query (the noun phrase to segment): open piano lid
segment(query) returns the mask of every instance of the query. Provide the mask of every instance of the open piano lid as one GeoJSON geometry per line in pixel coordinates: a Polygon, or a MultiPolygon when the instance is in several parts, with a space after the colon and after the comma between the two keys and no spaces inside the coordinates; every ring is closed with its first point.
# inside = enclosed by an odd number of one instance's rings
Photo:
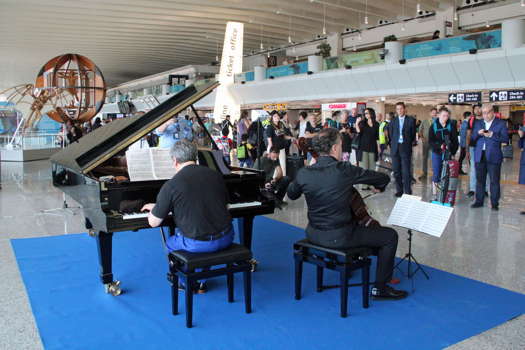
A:
{"type": "Polygon", "coordinates": [[[51,161],[77,172],[86,174],[119,152],[136,142],[161,125],[210,93],[218,86],[218,81],[198,87],[192,85],[170,98],[142,116],[130,117],[116,120],[91,132],[52,156],[51,161]]]}

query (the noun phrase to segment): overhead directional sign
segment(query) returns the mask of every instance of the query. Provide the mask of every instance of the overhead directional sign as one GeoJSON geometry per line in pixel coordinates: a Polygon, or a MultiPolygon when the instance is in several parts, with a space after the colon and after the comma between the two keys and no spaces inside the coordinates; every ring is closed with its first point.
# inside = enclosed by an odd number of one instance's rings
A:
{"type": "Polygon", "coordinates": [[[492,102],[518,101],[525,100],[525,90],[502,90],[498,91],[490,91],[489,96],[489,100],[492,102]]]}
{"type": "Polygon", "coordinates": [[[463,93],[450,93],[448,99],[449,103],[451,104],[472,103],[477,103],[481,102],[482,98],[482,93],[480,92],[465,92],[463,93]]]}

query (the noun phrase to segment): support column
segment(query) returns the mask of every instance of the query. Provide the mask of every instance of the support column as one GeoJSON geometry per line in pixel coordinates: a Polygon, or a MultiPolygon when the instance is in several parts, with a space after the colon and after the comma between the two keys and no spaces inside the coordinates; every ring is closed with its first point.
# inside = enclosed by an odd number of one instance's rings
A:
{"type": "Polygon", "coordinates": [[[168,84],[163,84],[162,87],[162,95],[166,95],[170,93],[170,85],[168,84]]]}
{"type": "Polygon", "coordinates": [[[308,71],[314,72],[314,73],[318,72],[322,70],[322,66],[323,58],[319,55],[310,55],[312,56],[308,56],[308,71]]]}
{"type": "Polygon", "coordinates": [[[388,41],[390,42],[385,42],[385,48],[387,52],[385,56],[385,63],[388,64],[398,64],[401,59],[403,58],[403,45],[401,42],[395,41],[388,41]]]}
{"type": "Polygon", "coordinates": [[[341,33],[337,32],[338,33],[330,33],[327,38],[326,42],[330,45],[331,49],[330,54],[331,57],[338,56],[342,55],[342,44],[341,33]]]}
{"type": "Polygon", "coordinates": [[[261,81],[266,79],[266,67],[262,66],[255,66],[254,69],[254,81],[261,81]]]}
{"type": "Polygon", "coordinates": [[[525,34],[525,24],[524,20],[520,19],[507,19],[502,22],[502,49],[511,49],[520,47],[524,44],[525,34]]]}

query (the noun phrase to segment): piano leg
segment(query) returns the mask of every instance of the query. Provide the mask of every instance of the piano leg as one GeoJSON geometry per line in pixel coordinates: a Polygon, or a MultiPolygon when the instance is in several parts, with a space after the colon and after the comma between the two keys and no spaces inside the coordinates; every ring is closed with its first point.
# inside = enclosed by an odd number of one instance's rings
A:
{"type": "MultiPolygon", "coordinates": [[[[239,235],[240,244],[251,250],[253,225],[254,216],[246,216],[245,217],[241,217],[237,218],[239,235]]],[[[255,272],[259,261],[253,258],[249,261],[252,266],[251,272],[255,272]]]]}
{"type": "Polygon", "coordinates": [[[105,287],[106,293],[112,294],[114,296],[121,295],[120,281],[113,281],[112,264],[112,241],[113,233],[100,231],[96,236],[98,252],[100,270],[100,274],[101,280],[105,287]]]}
{"type": "Polygon", "coordinates": [[[238,227],[240,244],[251,250],[252,240],[252,236],[253,224],[254,216],[246,216],[244,217],[240,217],[236,220],[238,220],[238,227]]]}

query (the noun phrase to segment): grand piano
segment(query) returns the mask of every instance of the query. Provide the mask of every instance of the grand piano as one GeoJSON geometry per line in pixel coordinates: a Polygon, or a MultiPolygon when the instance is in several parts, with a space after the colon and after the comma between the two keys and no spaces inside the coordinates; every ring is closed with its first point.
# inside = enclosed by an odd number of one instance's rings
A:
{"type": "MultiPolygon", "coordinates": [[[[86,135],[51,157],[53,184],[80,204],[84,213],[86,229],[91,236],[96,238],[101,280],[105,287],[106,292],[116,296],[121,293],[120,281],[114,279],[112,268],[112,233],[149,228],[146,213],[130,213],[123,210],[123,203],[133,203],[141,200],[146,203],[155,202],[157,194],[166,180],[138,181],[130,182],[126,164],[125,153],[128,147],[141,139],[174,116],[191,108],[196,115],[199,123],[205,128],[192,105],[210,93],[217,87],[217,82],[198,87],[191,86],[170,98],[144,115],[116,120],[86,135]]],[[[212,149],[198,149],[199,164],[210,167],[222,173],[228,189],[230,201],[228,208],[233,218],[237,218],[238,230],[241,244],[251,249],[253,220],[255,216],[273,213],[275,204],[273,200],[262,195],[261,190],[264,186],[264,173],[258,170],[232,167],[226,164],[212,138],[212,149]]],[[[163,224],[173,229],[173,218],[167,217],[163,224]]]]}

